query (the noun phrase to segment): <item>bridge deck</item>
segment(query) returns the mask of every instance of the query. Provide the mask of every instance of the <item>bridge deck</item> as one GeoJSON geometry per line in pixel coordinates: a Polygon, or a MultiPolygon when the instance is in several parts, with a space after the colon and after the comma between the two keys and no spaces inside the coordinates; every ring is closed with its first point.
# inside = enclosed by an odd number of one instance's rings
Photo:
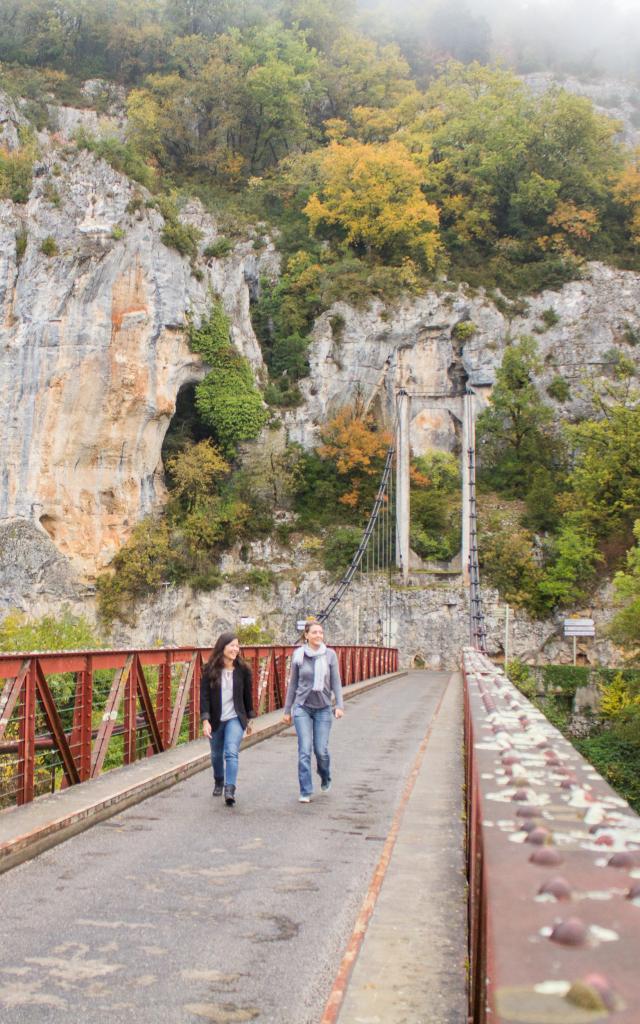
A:
{"type": "Polygon", "coordinates": [[[241,753],[237,808],[230,810],[212,798],[209,772],[201,773],[101,824],[2,876],[3,939],[0,949],[0,1016],[5,1024],[72,1024],[86,1020],[135,1021],[139,1024],[257,1021],[261,1024],[318,1024],[323,1020],[444,1024],[465,1020],[465,944],[459,681],[444,674],[416,672],[353,698],[332,733],[334,790],[305,806],[297,803],[295,736],[292,728],[241,753]],[[345,950],[354,950],[353,930],[383,873],[379,861],[391,858],[344,1003],[324,1012],[328,997],[339,994],[345,950]]]}

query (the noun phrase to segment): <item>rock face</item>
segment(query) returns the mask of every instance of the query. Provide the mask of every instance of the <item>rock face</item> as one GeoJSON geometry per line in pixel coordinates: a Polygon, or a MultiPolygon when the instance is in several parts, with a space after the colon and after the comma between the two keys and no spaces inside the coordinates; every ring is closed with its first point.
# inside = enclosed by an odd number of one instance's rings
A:
{"type": "Polygon", "coordinates": [[[86,613],[88,601],[90,608],[93,591],[82,584],[73,571],[67,559],[61,554],[42,528],[24,520],[5,520],[0,523],[0,617],[13,608],[31,616],[36,608],[38,615],[51,614],[58,617],[62,605],[67,605],[75,614],[86,613]]]}
{"type": "MultiPolygon", "coordinates": [[[[332,618],[325,625],[329,644],[388,643],[399,648],[401,666],[421,665],[436,670],[455,670],[459,668],[461,648],[469,643],[469,616],[468,593],[459,576],[413,572],[406,587],[395,577],[389,590],[386,574],[362,579],[357,576],[332,618]]],[[[297,639],[296,620],[325,607],[337,583],[325,572],[289,568],[272,549],[268,558],[276,573],[273,588],[264,593],[226,584],[214,592],[193,594],[188,588],[170,588],[142,606],[135,626],[116,626],[112,641],[119,646],[211,644],[221,631],[237,629],[242,616],[254,619],[280,642],[293,643],[297,639]]],[[[562,615],[542,622],[530,619],[524,612],[511,610],[509,632],[509,659],[518,658],[530,664],[572,663],[572,642],[563,637],[562,615]]],[[[579,642],[578,657],[581,664],[619,665],[620,654],[601,634],[608,616],[604,592],[596,601],[596,607],[584,609],[584,614],[595,617],[597,638],[579,642]]],[[[505,612],[496,592],[487,589],[483,594],[489,654],[500,659],[505,655],[505,612]]]]}
{"type": "Polygon", "coordinates": [[[339,407],[359,395],[366,405],[379,409],[389,425],[395,420],[395,391],[401,383],[412,396],[411,441],[416,454],[433,446],[454,450],[458,441],[464,389],[468,384],[480,398],[480,408],[489,392],[506,346],[526,334],[535,336],[544,365],[539,385],[544,389],[559,375],[569,383],[570,394],[566,403],[555,402],[559,416],[573,418],[585,413],[585,400],[579,384],[610,373],[618,352],[640,365],[640,349],[635,346],[640,325],[640,294],[638,275],[593,263],[586,268],[583,279],[569,283],[558,291],[546,291],[528,300],[526,313],[515,316],[500,311],[481,290],[474,293],[462,286],[451,291],[440,287],[421,297],[390,310],[378,302],[361,312],[339,302],[317,320],[311,352],[311,376],[301,383],[306,405],[287,414],[290,436],[308,446],[316,442],[319,428],[339,407]],[[331,326],[340,317],[340,332],[331,326]]]}
{"type": "Polygon", "coordinates": [[[597,110],[621,124],[621,136],[626,144],[633,147],[640,142],[638,96],[638,91],[634,83],[611,79],[601,79],[590,81],[582,81],[571,75],[556,75],[546,72],[538,72],[522,76],[523,81],[533,93],[543,93],[554,88],[560,88],[568,92],[589,99],[597,110]]]}
{"type": "MultiPolygon", "coordinates": [[[[232,320],[232,339],[260,374],[263,360],[249,320],[249,283],[259,274],[249,242],[222,261],[210,260],[197,281],[187,260],[161,242],[163,219],[158,210],[145,207],[145,192],[89,153],[51,148],[36,166],[32,191],[26,207],[0,202],[0,399],[5,413],[0,424],[0,520],[19,518],[42,525],[57,547],[84,576],[91,577],[111,560],[137,520],[163,503],[164,491],[160,452],[180,387],[201,379],[205,371],[200,358],[190,351],[185,336],[186,314],[199,318],[210,306],[212,293],[219,294],[232,320]],[[50,256],[42,252],[47,239],[50,256]]],[[[202,229],[204,246],[216,238],[216,225],[195,202],[182,215],[202,229]]],[[[5,103],[4,135],[9,139],[20,118],[5,103]]]]}

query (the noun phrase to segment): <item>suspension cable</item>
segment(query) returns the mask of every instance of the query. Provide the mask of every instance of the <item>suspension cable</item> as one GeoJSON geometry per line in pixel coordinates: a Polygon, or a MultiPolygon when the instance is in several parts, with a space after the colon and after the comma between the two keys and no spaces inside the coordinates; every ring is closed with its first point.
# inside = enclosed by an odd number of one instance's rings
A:
{"type": "Polygon", "coordinates": [[[347,570],[338,587],[323,610],[316,616],[319,622],[324,623],[335,610],[346,590],[351,582],[356,571],[360,565],[376,525],[391,472],[395,450],[395,446],[393,442],[388,448],[382,475],[372,511],[358,548],[347,570]]]}

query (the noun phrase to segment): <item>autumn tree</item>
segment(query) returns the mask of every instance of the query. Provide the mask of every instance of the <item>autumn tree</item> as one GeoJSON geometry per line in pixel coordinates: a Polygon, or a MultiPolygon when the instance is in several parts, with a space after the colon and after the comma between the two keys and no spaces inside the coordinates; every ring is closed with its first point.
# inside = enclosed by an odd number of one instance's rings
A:
{"type": "Polygon", "coordinates": [[[629,222],[628,227],[632,242],[636,245],[640,244],[640,148],[637,147],[623,169],[614,185],[613,194],[615,199],[626,208],[629,222]]]}
{"type": "Polygon", "coordinates": [[[172,494],[186,511],[191,511],[205,500],[219,488],[221,481],[230,473],[230,467],[215,447],[210,439],[206,439],[194,445],[187,446],[167,461],[166,468],[170,477],[172,494]]]}
{"type": "Polygon", "coordinates": [[[437,209],[425,199],[421,189],[422,173],[403,143],[393,142],[377,145],[348,140],[341,144],[333,141],[321,159],[321,190],[312,196],[304,210],[314,231],[335,227],[343,238],[358,250],[383,254],[393,261],[399,261],[405,256],[413,257],[428,268],[434,266],[439,249],[437,209]]]}
{"type": "Polygon", "coordinates": [[[344,490],[339,499],[340,503],[350,509],[357,509],[360,514],[366,511],[366,504],[373,497],[392,436],[386,431],[379,430],[371,416],[346,407],[338,412],[322,431],[322,444],[317,451],[321,457],[334,463],[339,477],[343,482],[344,490]]]}

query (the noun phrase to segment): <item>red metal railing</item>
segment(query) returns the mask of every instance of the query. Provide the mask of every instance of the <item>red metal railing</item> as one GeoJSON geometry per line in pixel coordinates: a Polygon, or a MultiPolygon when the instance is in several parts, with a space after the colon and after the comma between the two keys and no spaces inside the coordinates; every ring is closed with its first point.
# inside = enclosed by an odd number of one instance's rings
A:
{"type": "MultiPolygon", "coordinates": [[[[15,654],[0,654],[0,808],[29,802],[39,795],[95,778],[104,771],[162,751],[200,735],[199,704],[201,675],[211,648],[191,648],[15,654]]],[[[242,648],[253,674],[254,705],[260,715],[284,705],[292,646],[259,646],[242,648]]],[[[398,669],[398,651],[388,647],[336,647],[344,686],[398,669]]]]}
{"type": "Polygon", "coordinates": [[[547,720],[484,655],[470,649],[464,653],[465,728],[467,752],[467,799],[470,959],[470,1020],[475,1024],[504,1024],[514,1021],[565,1023],[614,1019],[617,1024],[637,1024],[640,1020],[640,975],[637,968],[640,945],[640,819],[547,720]]]}

